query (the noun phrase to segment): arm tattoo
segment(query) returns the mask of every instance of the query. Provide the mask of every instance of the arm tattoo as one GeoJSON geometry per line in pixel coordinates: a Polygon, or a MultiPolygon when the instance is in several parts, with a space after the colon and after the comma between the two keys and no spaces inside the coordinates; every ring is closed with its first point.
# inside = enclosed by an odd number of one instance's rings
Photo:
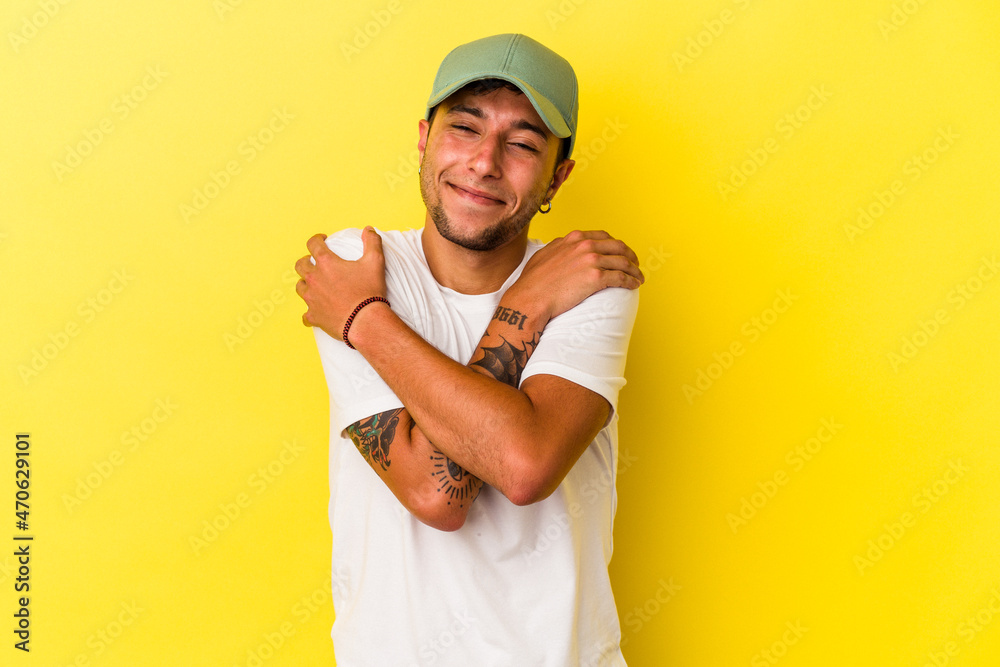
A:
{"type": "Polygon", "coordinates": [[[501,322],[507,322],[512,326],[517,326],[519,330],[523,330],[523,326],[527,316],[519,311],[503,307],[498,307],[491,319],[500,321],[501,322]]]}
{"type": "Polygon", "coordinates": [[[467,500],[470,504],[477,498],[482,486],[483,482],[466,471],[435,449],[435,453],[430,456],[434,468],[432,475],[438,484],[438,492],[446,494],[449,498],[448,504],[455,502],[462,508],[467,500]]]}
{"type": "Polygon", "coordinates": [[[502,343],[494,347],[482,346],[483,357],[477,361],[471,362],[470,366],[478,366],[486,370],[486,372],[501,382],[514,387],[518,387],[521,374],[529,358],[540,339],[540,334],[536,332],[530,340],[523,343],[520,350],[500,335],[502,343]]]}
{"type": "Polygon", "coordinates": [[[399,419],[400,408],[376,414],[349,426],[346,430],[351,439],[365,459],[373,468],[376,462],[381,466],[382,470],[386,470],[391,462],[389,458],[389,448],[394,438],[399,419]]]}

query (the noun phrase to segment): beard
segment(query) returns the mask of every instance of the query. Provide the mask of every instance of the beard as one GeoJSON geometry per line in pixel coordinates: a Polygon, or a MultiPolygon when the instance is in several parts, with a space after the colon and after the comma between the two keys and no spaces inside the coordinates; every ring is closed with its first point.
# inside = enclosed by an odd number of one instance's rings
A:
{"type": "Polygon", "coordinates": [[[481,252],[491,251],[503,246],[519,235],[530,222],[541,205],[548,190],[548,183],[531,194],[520,210],[499,220],[485,228],[474,233],[462,234],[454,225],[445,211],[441,201],[440,194],[435,185],[433,171],[429,169],[420,174],[420,187],[422,198],[439,234],[449,241],[469,250],[481,252]]]}

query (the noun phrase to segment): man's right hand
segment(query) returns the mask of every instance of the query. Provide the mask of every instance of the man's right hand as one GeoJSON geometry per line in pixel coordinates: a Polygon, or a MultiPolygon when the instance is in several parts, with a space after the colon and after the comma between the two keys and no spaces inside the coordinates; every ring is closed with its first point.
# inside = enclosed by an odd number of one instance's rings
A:
{"type": "Polygon", "coordinates": [[[574,307],[593,294],[607,287],[638,288],[644,281],[644,276],[639,268],[637,256],[623,241],[617,240],[604,231],[574,231],[549,243],[530,258],[517,281],[509,288],[505,296],[513,297],[510,302],[533,308],[545,322],[574,307]]]}

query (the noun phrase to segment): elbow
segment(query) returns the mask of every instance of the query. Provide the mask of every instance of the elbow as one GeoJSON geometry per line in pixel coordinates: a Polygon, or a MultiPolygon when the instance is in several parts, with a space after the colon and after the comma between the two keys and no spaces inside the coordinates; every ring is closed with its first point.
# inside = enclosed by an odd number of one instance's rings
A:
{"type": "Polygon", "coordinates": [[[551,495],[560,484],[564,475],[553,467],[534,459],[527,459],[511,467],[508,482],[501,491],[508,500],[517,506],[526,506],[542,501],[551,495]]]}
{"type": "Polygon", "coordinates": [[[458,514],[453,513],[442,515],[415,515],[422,523],[443,532],[453,532],[458,530],[464,525],[467,514],[465,513],[458,514]]]}
{"type": "Polygon", "coordinates": [[[506,491],[504,495],[515,505],[520,506],[527,506],[541,501],[548,497],[552,491],[545,492],[538,485],[516,484],[506,491]]]}
{"type": "Polygon", "coordinates": [[[457,506],[443,501],[443,496],[439,494],[433,494],[437,497],[426,497],[415,502],[406,504],[407,508],[414,517],[426,525],[444,532],[452,532],[461,528],[464,524],[468,515],[469,503],[457,506]]]}

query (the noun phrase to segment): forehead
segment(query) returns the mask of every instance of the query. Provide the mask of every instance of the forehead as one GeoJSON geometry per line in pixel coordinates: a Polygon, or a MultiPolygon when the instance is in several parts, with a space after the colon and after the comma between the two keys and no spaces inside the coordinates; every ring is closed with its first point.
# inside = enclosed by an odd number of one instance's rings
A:
{"type": "Polygon", "coordinates": [[[487,92],[478,92],[469,86],[458,91],[442,102],[436,115],[446,115],[452,113],[467,113],[485,120],[497,121],[509,126],[528,128],[538,131],[546,140],[557,139],[547,127],[525,94],[503,87],[487,92]]]}

